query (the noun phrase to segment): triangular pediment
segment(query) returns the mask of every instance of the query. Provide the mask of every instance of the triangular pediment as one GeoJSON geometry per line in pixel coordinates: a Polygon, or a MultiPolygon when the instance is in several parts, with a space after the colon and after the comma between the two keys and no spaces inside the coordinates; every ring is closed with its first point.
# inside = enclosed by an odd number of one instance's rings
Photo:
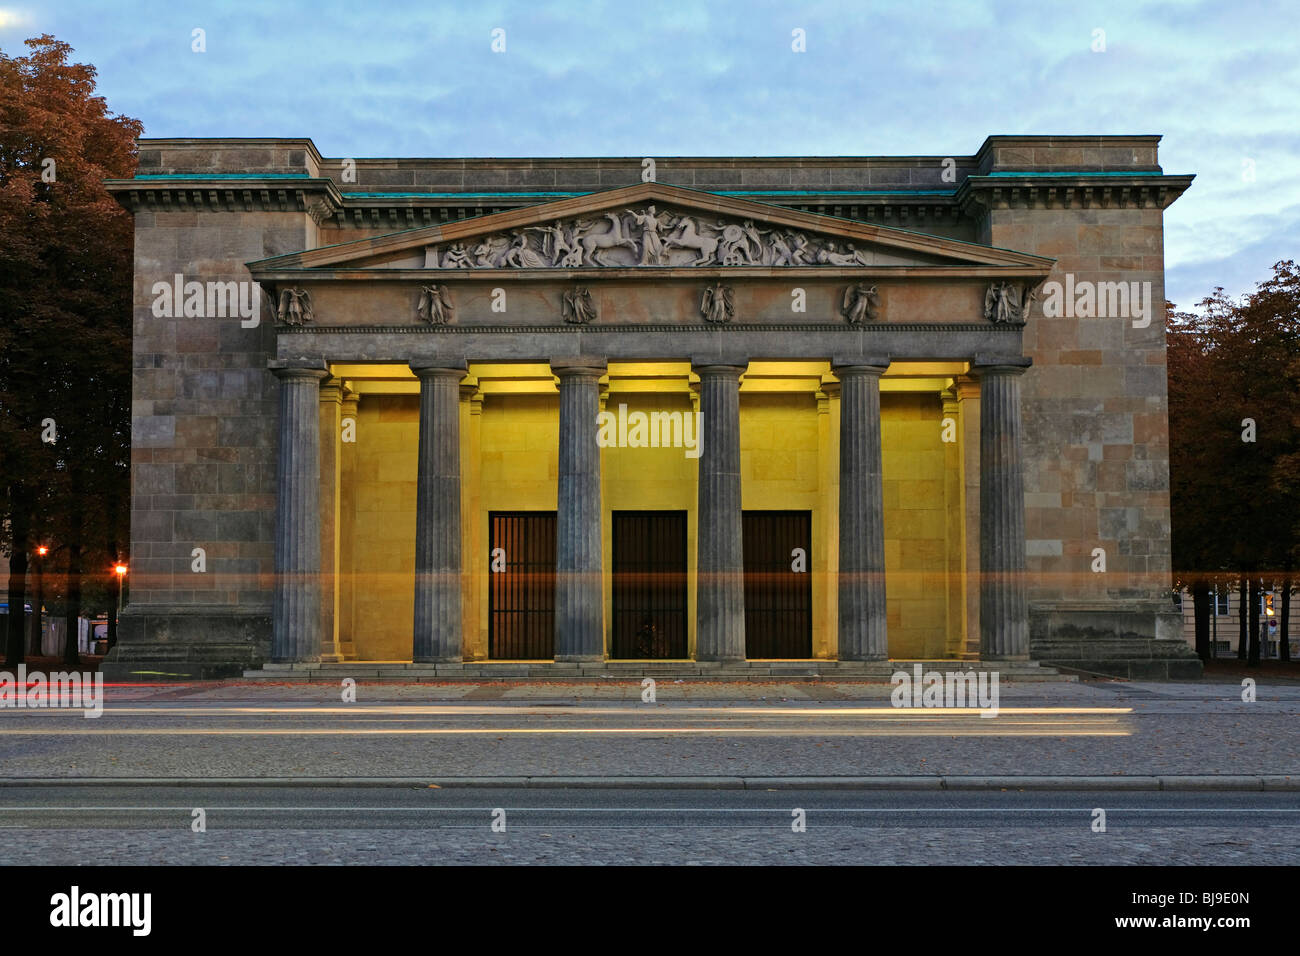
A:
{"type": "Polygon", "coordinates": [[[943,267],[1047,275],[1053,260],[997,248],[834,217],[659,183],[640,184],[261,260],[248,265],[255,275],[288,270],[376,270],[435,270],[440,272],[629,269],[819,268],[943,267]]]}

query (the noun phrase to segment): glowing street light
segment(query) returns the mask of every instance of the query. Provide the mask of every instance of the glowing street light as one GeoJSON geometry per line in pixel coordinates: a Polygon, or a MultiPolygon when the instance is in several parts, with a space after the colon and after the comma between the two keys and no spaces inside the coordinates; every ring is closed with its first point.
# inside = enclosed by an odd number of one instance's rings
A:
{"type": "Polygon", "coordinates": [[[49,546],[39,545],[36,549],[35,572],[34,629],[31,636],[29,652],[31,656],[35,657],[43,654],[43,559],[49,554],[49,546]]]}
{"type": "Polygon", "coordinates": [[[117,583],[117,608],[108,629],[108,646],[111,651],[116,642],[117,620],[121,613],[122,604],[123,583],[129,567],[124,563],[118,561],[113,568],[117,583]]]}

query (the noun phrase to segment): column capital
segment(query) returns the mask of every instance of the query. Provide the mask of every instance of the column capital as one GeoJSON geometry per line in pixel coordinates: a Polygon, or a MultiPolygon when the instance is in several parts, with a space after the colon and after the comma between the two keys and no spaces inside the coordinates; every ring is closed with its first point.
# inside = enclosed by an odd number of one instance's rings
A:
{"type": "Polygon", "coordinates": [[[1004,374],[1019,375],[1032,365],[1032,359],[1026,356],[996,355],[985,353],[978,353],[971,361],[970,371],[972,375],[979,376],[993,374],[1004,374]]]}
{"type": "Polygon", "coordinates": [[[448,359],[420,360],[411,360],[408,364],[414,374],[422,380],[427,379],[453,378],[457,383],[466,376],[466,364],[464,360],[448,359]]]}
{"type": "Polygon", "coordinates": [[[692,361],[692,371],[702,379],[707,377],[715,379],[726,378],[738,380],[747,370],[748,361],[731,359],[725,360],[716,360],[692,361]]]}
{"type": "Polygon", "coordinates": [[[846,376],[863,375],[882,376],[892,362],[887,356],[835,356],[831,363],[832,370],[837,377],[843,380],[846,376]]]}
{"type": "Polygon", "coordinates": [[[268,361],[267,368],[282,381],[314,379],[318,382],[327,378],[330,374],[323,359],[273,359],[268,361]]]}
{"type": "Polygon", "coordinates": [[[580,378],[593,375],[597,378],[607,375],[607,360],[600,356],[569,356],[571,357],[552,358],[549,363],[552,373],[562,379],[573,377],[580,378]]]}

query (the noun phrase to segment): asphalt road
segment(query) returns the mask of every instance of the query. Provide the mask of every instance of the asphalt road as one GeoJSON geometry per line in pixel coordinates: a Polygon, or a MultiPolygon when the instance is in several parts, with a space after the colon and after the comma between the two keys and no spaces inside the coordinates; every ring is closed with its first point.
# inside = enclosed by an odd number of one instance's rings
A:
{"type": "MultiPolygon", "coordinates": [[[[68,710],[14,709],[0,710],[0,777],[212,778],[217,777],[369,777],[650,776],[1019,775],[1294,774],[1300,771],[1300,693],[1271,691],[1247,704],[1233,687],[1041,686],[1006,690],[997,717],[985,718],[976,711],[892,708],[887,700],[640,700],[635,686],[600,689],[621,692],[625,699],[419,700],[426,688],[362,687],[356,703],[343,703],[331,688],[129,688],[111,692],[102,716],[91,720],[68,710]]],[[[469,695],[482,690],[469,686],[452,690],[469,695]]]]}
{"type": "Polygon", "coordinates": [[[114,785],[0,788],[0,823],[10,864],[325,863],[1036,863],[1300,863],[1300,801],[1295,793],[1101,792],[850,792],[835,790],[550,790],[487,788],[196,786],[148,788],[114,785]],[[1094,830],[1098,809],[1105,810],[1105,831],[1094,830]]]}

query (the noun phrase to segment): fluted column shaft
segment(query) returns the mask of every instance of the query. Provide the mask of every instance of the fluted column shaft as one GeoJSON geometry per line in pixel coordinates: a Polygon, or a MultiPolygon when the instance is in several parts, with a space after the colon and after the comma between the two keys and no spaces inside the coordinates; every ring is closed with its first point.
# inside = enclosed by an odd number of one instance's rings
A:
{"type": "Polygon", "coordinates": [[[272,660],[276,662],[311,662],[320,660],[320,589],[321,533],[319,493],[320,479],[320,382],[328,376],[324,368],[300,367],[271,363],[271,370],[280,380],[277,497],[274,551],[275,573],[272,615],[272,660]]]}
{"type": "Polygon", "coordinates": [[[338,380],[328,379],[320,386],[320,444],[321,582],[320,603],[321,615],[320,660],[327,662],[337,662],[343,660],[339,650],[339,626],[338,622],[340,599],[339,551],[341,460],[340,427],[344,388],[338,380]]]}
{"type": "Polygon", "coordinates": [[[1020,391],[1020,379],[1029,362],[1028,358],[1001,363],[975,364],[971,370],[979,376],[980,390],[980,655],[986,659],[1014,659],[1028,656],[1028,623],[1020,391]]]}
{"type": "Polygon", "coordinates": [[[462,656],[460,440],[459,433],[459,384],[465,373],[464,369],[425,366],[414,363],[410,366],[420,380],[420,401],[416,504],[413,660],[417,662],[459,662],[462,656]]]}
{"type": "Polygon", "coordinates": [[[555,659],[559,661],[598,661],[604,658],[602,576],[601,495],[600,452],[597,441],[599,406],[599,378],[606,372],[603,366],[591,359],[582,364],[551,363],[553,372],[559,377],[560,409],[557,504],[557,550],[555,620],[555,659]]]}
{"type": "Polygon", "coordinates": [[[695,370],[700,379],[701,435],[703,450],[699,462],[698,494],[697,633],[696,659],[707,661],[741,661],[745,659],[743,539],[739,431],[739,380],[745,366],[727,365],[696,366],[695,370]]]}
{"type": "Polygon", "coordinates": [[[834,370],[840,381],[840,440],[838,618],[839,659],[844,660],[880,660],[888,658],[883,519],[883,493],[879,381],[889,363],[887,359],[875,359],[869,364],[837,365],[834,370]]]}

